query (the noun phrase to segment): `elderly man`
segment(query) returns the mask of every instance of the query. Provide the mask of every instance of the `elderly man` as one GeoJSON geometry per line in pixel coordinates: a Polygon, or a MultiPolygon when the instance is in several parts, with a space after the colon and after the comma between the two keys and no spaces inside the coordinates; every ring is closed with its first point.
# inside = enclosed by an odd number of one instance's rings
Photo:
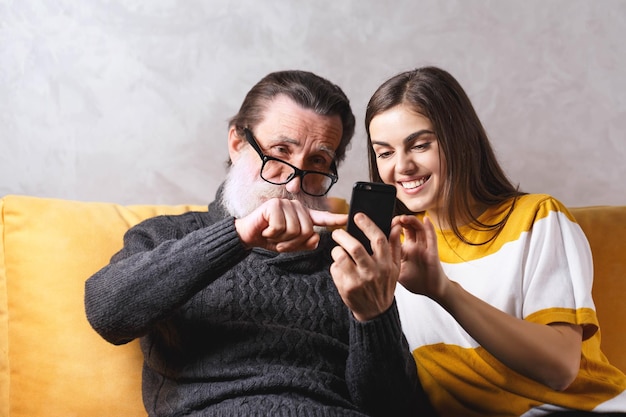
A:
{"type": "MultiPolygon", "coordinates": [[[[228,135],[229,171],[208,211],[156,217],[145,221],[126,232],[123,249],[113,256],[110,263],[86,281],[85,301],[87,317],[96,331],[109,342],[120,345],[139,337],[144,357],[143,386],[144,404],[150,416],[400,416],[418,413],[422,399],[414,362],[403,337],[395,302],[374,318],[359,322],[355,317],[372,316],[371,311],[381,308],[364,302],[353,303],[364,311],[351,311],[343,301],[330,274],[332,239],[325,228],[345,225],[346,216],[325,211],[326,194],[337,180],[337,166],[343,159],[354,130],[354,117],[348,100],[339,87],[314,74],[302,71],[284,71],[268,74],[249,91],[237,115],[230,121],[228,135]]],[[[346,300],[356,295],[342,294],[346,300]]]]}

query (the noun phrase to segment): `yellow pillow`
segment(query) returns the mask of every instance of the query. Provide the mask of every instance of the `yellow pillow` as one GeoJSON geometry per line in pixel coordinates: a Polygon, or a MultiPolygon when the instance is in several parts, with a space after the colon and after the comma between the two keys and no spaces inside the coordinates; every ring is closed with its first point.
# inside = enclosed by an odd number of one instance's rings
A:
{"type": "Polygon", "coordinates": [[[121,347],[110,345],[96,334],[87,322],[84,311],[84,281],[108,262],[111,256],[121,248],[123,234],[131,226],[146,218],[161,214],[174,214],[192,210],[207,210],[207,206],[138,206],[124,206],[107,203],[93,203],[20,196],[5,196],[0,203],[0,416],[22,417],[43,416],[131,416],[146,415],[141,400],[141,377],[142,357],[136,341],[121,347]]]}

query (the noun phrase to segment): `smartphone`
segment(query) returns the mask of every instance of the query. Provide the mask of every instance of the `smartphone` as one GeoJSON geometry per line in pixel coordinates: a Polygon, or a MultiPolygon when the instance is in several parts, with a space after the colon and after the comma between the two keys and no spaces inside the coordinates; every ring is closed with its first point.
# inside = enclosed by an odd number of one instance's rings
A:
{"type": "Polygon", "coordinates": [[[372,252],[370,241],[360,229],[353,223],[353,218],[356,213],[361,212],[368,216],[385,234],[388,239],[391,228],[391,222],[394,212],[396,197],[396,190],[394,186],[388,184],[367,182],[356,182],[353,187],[350,204],[347,231],[360,242],[366,249],[371,256],[372,252]]]}

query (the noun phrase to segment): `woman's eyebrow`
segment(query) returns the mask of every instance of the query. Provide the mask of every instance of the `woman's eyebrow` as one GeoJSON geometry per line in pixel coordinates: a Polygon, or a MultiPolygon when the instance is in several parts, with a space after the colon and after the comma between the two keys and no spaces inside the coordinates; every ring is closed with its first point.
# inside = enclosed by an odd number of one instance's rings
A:
{"type": "Polygon", "coordinates": [[[407,136],[403,141],[404,145],[411,142],[423,135],[427,135],[431,134],[434,135],[434,132],[430,130],[426,129],[422,129],[407,136]]]}
{"type": "MultiPolygon", "coordinates": [[[[413,141],[417,138],[423,135],[430,134],[434,135],[434,132],[430,130],[426,129],[422,129],[409,135],[405,138],[403,140],[404,145],[413,141]]],[[[372,145],[386,146],[390,146],[388,142],[380,141],[373,141],[375,140],[371,141],[372,145]]]]}

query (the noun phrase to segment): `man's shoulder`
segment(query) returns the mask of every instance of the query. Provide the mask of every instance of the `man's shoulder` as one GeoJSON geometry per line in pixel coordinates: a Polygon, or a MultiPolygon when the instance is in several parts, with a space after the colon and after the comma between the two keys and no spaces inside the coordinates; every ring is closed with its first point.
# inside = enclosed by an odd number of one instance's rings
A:
{"type": "Polygon", "coordinates": [[[213,223],[208,212],[200,211],[189,211],[184,213],[178,214],[159,215],[145,219],[131,228],[128,232],[133,233],[144,233],[148,232],[152,233],[160,231],[169,234],[174,231],[185,233],[208,226],[213,223]]]}

